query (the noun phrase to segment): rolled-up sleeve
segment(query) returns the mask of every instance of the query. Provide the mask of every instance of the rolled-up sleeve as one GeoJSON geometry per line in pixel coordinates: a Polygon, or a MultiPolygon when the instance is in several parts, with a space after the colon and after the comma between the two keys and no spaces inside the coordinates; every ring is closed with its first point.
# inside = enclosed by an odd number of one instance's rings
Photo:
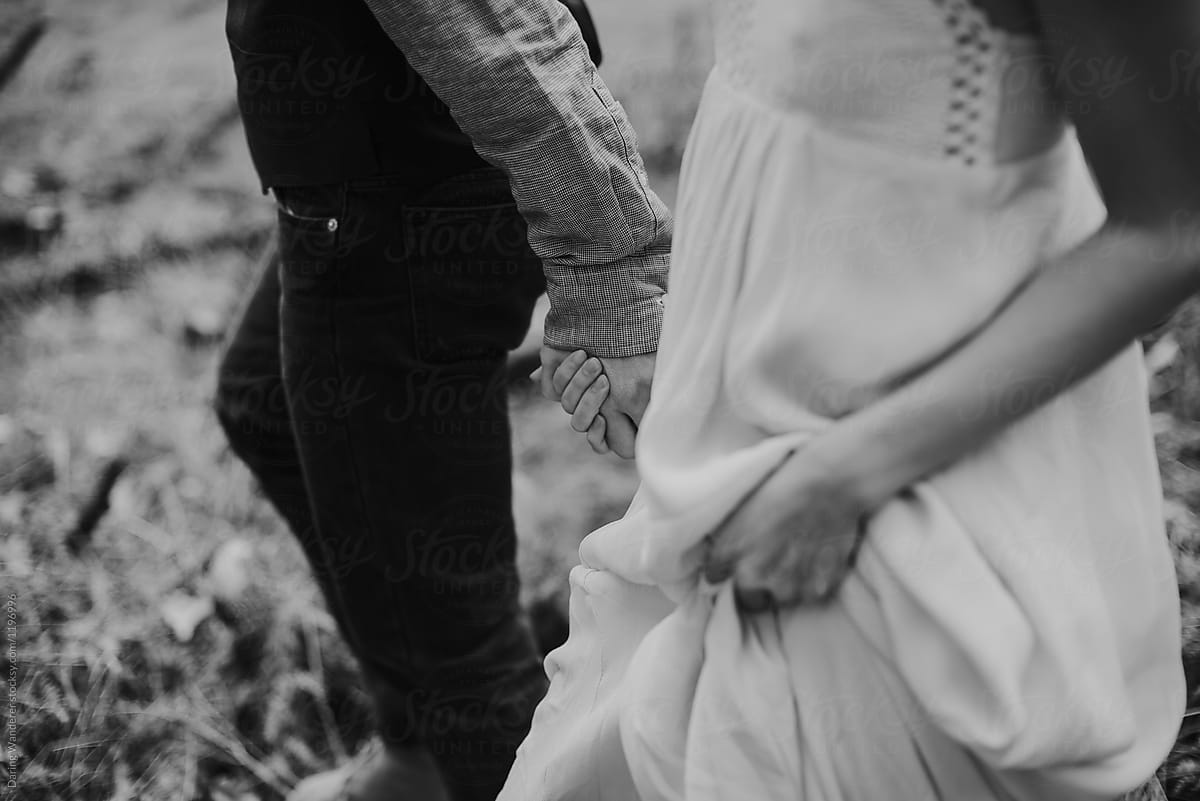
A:
{"type": "Polygon", "coordinates": [[[631,124],[593,67],[578,27],[566,8],[554,0],[366,0],[381,25],[446,106],[482,157],[508,173],[517,205],[528,223],[530,246],[544,263],[551,309],[546,321],[545,344],[566,349],[582,348],[597,356],[618,357],[656,351],[669,265],[672,224],[670,212],[649,187],[631,124]]]}

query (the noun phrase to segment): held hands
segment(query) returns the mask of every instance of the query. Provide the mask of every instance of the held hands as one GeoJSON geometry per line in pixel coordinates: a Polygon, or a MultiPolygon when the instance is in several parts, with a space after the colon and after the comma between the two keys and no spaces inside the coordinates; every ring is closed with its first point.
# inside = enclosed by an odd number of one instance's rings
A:
{"type": "MultiPolygon", "coordinates": [[[[704,577],[713,584],[732,577],[740,604],[750,612],[773,602],[781,606],[823,603],[833,598],[852,565],[865,529],[866,517],[895,492],[894,479],[870,463],[868,447],[852,423],[844,419],[789,456],[758,485],[713,532],[704,577]]],[[[598,454],[611,450],[625,458],[633,458],[635,436],[648,400],[655,359],[653,354],[622,359],[598,359],[580,351],[570,352],[543,347],[542,366],[532,376],[548,399],[560,401],[575,430],[586,434],[589,443],[598,454]]]]}
{"type": "Polygon", "coordinates": [[[590,357],[582,350],[571,352],[543,346],[541,350],[542,366],[530,376],[539,383],[543,396],[561,403],[565,411],[571,415],[572,429],[585,434],[593,450],[602,454],[610,450],[627,459],[633,458],[636,433],[649,399],[655,361],[654,353],[623,358],[606,358],[590,357]]]}

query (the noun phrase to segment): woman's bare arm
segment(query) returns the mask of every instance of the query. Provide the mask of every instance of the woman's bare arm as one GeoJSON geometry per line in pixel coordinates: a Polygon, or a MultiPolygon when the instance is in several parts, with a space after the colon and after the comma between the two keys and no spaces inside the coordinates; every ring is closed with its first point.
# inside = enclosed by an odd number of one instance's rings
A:
{"type": "Polygon", "coordinates": [[[957,458],[1096,369],[1200,289],[1200,57],[1200,5],[1191,0],[1035,0],[1038,19],[1060,98],[1065,102],[1110,213],[1107,222],[1094,236],[1046,266],[971,340],[904,387],[833,426],[818,451],[855,454],[854,479],[871,506],[957,458]]]}

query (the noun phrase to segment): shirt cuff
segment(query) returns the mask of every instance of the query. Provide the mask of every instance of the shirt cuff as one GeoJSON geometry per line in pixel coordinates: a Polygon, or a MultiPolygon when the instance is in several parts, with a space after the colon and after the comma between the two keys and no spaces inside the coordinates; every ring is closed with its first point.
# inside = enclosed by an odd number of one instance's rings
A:
{"type": "Polygon", "coordinates": [[[616,284],[605,283],[564,285],[551,281],[547,288],[551,307],[544,324],[544,345],[570,351],[581,349],[593,356],[608,358],[620,358],[657,352],[665,301],[665,277],[670,255],[658,255],[645,260],[639,267],[637,278],[616,284]]]}

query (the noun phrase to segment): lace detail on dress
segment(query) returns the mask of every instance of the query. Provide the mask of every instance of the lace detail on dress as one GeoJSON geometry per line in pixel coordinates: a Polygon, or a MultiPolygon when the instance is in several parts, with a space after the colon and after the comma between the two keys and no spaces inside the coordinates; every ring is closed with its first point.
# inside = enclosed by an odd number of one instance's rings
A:
{"type": "Polygon", "coordinates": [[[731,0],[727,2],[716,2],[712,4],[715,21],[715,29],[721,32],[716,41],[716,59],[723,67],[725,74],[736,83],[750,87],[756,83],[753,78],[754,72],[749,59],[754,50],[751,40],[754,10],[750,2],[743,0],[731,0]]]}
{"type": "Polygon", "coordinates": [[[966,0],[933,0],[942,11],[944,23],[952,36],[955,56],[951,74],[950,93],[946,114],[943,150],[944,155],[970,165],[989,160],[992,153],[998,103],[998,93],[1005,34],[991,25],[983,11],[966,0]]]}
{"type": "Polygon", "coordinates": [[[910,155],[974,169],[999,165],[1042,151],[1058,138],[1050,131],[1052,111],[1042,84],[1028,78],[1040,52],[1036,38],[998,24],[996,9],[1009,0],[981,0],[714,0],[715,57],[722,76],[733,86],[784,114],[799,113],[826,131],[885,147],[900,156],[910,155]]]}

